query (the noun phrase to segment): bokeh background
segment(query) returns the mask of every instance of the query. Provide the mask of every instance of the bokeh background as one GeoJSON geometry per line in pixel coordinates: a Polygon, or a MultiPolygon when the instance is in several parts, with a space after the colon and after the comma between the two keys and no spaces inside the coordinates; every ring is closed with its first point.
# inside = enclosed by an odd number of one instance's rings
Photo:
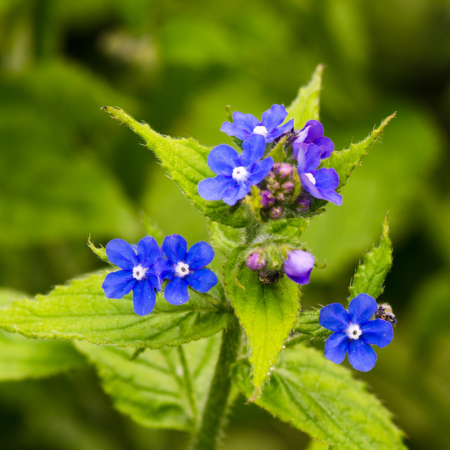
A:
{"type": "MultiPolygon", "coordinates": [[[[325,215],[316,219],[303,237],[316,256],[328,263],[305,290],[304,307],[346,300],[348,284],[363,253],[379,240],[383,218],[389,210],[395,260],[381,300],[391,303],[399,321],[394,342],[380,353],[376,368],[368,374],[358,374],[393,413],[397,424],[406,431],[410,449],[450,449],[450,94],[450,3],[446,0],[266,0],[189,1],[117,0],[1,0],[0,13],[0,285],[34,294],[48,292],[54,285],[103,265],[86,246],[88,235],[103,245],[116,236],[135,242],[144,234],[138,213],[145,210],[166,233],[182,233],[191,244],[207,237],[205,220],[172,184],[138,137],[100,111],[102,105],[120,106],[162,133],[178,137],[192,136],[210,146],[230,142],[219,130],[228,104],[235,110],[259,115],[274,103],[289,104],[320,62],[325,64],[320,118],[338,150],[364,138],[382,119],[396,110],[399,114],[344,188],[344,206],[329,205],[325,215]]],[[[49,379],[0,384],[0,436],[4,450],[141,450],[185,449],[187,436],[181,432],[148,430],[113,410],[109,399],[100,391],[94,371],[88,368],[49,379]]],[[[245,406],[241,398],[232,412],[224,448],[272,450],[305,449],[309,438],[253,406],[245,406]]]]}

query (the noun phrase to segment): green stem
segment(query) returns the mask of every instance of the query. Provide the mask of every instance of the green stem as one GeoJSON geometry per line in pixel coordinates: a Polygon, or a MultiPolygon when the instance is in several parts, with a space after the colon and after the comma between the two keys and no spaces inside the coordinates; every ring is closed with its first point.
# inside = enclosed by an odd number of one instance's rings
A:
{"type": "Polygon", "coordinates": [[[197,417],[198,416],[194,392],[191,375],[189,369],[185,355],[184,350],[182,346],[178,346],[177,348],[179,356],[183,369],[184,382],[189,403],[191,408],[193,420],[194,420],[194,425],[196,425],[197,417]]]}
{"type": "Polygon", "coordinates": [[[219,357],[203,414],[200,425],[191,446],[192,450],[215,450],[218,443],[225,417],[232,385],[231,380],[232,369],[237,358],[240,342],[241,331],[239,326],[236,322],[232,322],[228,328],[223,332],[222,341],[219,357]]]}

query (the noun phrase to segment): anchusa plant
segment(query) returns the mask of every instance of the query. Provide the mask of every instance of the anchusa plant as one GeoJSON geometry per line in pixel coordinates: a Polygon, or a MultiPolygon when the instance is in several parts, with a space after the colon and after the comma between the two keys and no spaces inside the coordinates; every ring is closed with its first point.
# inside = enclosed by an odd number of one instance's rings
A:
{"type": "MultiPolygon", "coordinates": [[[[210,242],[187,243],[179,234],[164,236],[148,219],[144,220],[147,235],[135,245],[118,238],[108,243],[105,250],[88,243],[99,258],[116,267],[83,277],[34,300],[22,300],[0,309],[0,327],[36,338],[75,340],[68,355],[82,353],[96,367],[105,391],[112,396],[116,407],[144,426],[184,430],[192,434],[192,450],[216,450],[228,407],[236,397],[231,391],[238,390],[251,401],[335,449],[403,449],[402,435],[392,422],[388,411],[341,365],[347,352],[350,364],[359,372],[373,369],[377,356],[372,346],[385,347],[393,340],[393,325],[397,322],[391,306],[375,301],[382,293],[384,280],[393,261],[387,216],[384,222],[380,245],[371,249],[357,269],[349,288],[351,301],[301,311],[301,288],[316,278],[316,271],[324,267],[302,240],[302,232],[310,225],[312,218],[342,204],[341,191],[351,173],[392,117],[388,118],[364,140],[338,153],[318,118],[321,65],[290,107],[274,105],[262,114],[262,119],[235,111],[220,129],[233,139],[210,149],[193,140],[165,137],[115,107],[102,108],[141,136],[186,197],[208,220],[210,242]]],[[[183,219],[173,212],[174,224],[183,219]]]]}

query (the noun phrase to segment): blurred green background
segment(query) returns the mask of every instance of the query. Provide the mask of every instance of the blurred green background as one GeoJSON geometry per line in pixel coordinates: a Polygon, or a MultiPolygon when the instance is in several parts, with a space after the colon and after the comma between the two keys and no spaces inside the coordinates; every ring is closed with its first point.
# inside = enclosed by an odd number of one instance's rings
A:
{"type": "MultiPolygon", "coordinates": [[[[319,63],[326,63],[320,112],[326,133],[340,149],[365,137],[383,118],[397,110],[397,117],[344,189],[344,206],[329,205],[327,213],[315,219],[303,238],[319,260],[327,260],[327,269],[314,272],[313,281],[305,290],[304,306],[345,301],[348,284],[364,251],[379,241],[383,217],[389,210],[394,248],[394,265],[381,300],[391,303],[398,318],[394,342],[380,354],[374,371],[359,375],[394,414],[396,423],[406,432],[410,449],[449,449],[450,445],[450,139],[450,3],[445,0],[289,0],[267,1],[95,0],[1,0],[0,9],[0,285],[33,294],[48,292],[54,285],[103,265],[85,245],[90,234],[95,242],[105,244],[114,236],[136,242],[144,233],[138,214],[143,209],[168,233],[182,233],[191,244],[207,237],[205,221],[170,181],[137,136],[99,110],[102,105],[120,106],[161,133],[179,137],[191,136],[210,146],[231,141],[219,131],[227,106],[259,116],[275,102],[288,105],[319,63]]],[[[186,434],[144,429],[113,410],[90,368],[44,380],[0,384],[0,434],[4,450],[122,450],[185,449],[186,434]]],[[[272,450],[305,449],[308,437],[240,400],[232,412],[224,448],[272,450]]]]}

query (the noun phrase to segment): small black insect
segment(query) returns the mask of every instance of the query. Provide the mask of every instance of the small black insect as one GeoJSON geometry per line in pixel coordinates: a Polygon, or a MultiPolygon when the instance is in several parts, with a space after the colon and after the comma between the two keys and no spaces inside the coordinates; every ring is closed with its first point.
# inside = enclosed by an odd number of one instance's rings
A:
{"type": "Polygon", "coordinates": [[[391,306],[388,304],[380,304],[382,305],[378,305],[378,308],[375,313],[375,318],[377,319],[381,319],[389,322],[394,325],[397,323],[396,317],[393,313],[391,306]]]}

